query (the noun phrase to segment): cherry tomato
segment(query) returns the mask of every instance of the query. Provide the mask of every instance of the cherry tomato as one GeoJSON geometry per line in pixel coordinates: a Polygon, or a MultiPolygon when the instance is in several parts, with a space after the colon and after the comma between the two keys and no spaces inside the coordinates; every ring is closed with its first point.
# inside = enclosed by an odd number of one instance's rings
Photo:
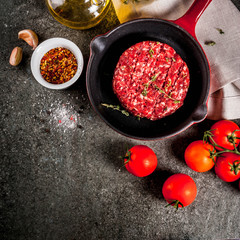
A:
{"type": "Polygon", "coordinates": [[[205,172],[213,168],[216,157],[211,154],[216,152],[213,146],[210,144],[201,140],[197,140],[199,141],[195,141],[188,145],[188,147],[186,148],[184,157],[187,165],[193,170],[199,172],[205,172]]]}
{"type": "Polygon", "coordinates": [[[150,174],[156,169],[157,165],[157,159],[156,155],[151,148],[148,147],[144,145],[137,145],[133,147],[126,153],[126,155],[124,161],[126,169],[132,174],[139,177],[143,177],[148,175],[150,174]]]}
{"type": "MultiPolygon", "coordinates": [[[[234,144],[233,144],[235,141],[235,145],[238,146],[240,142],[240,130],[239,126],[235,123],[229,120],[223,120],[216,122],[211,128],[211,133],[213,134],[212,138],[215,142],[217,144],[220,146],[230,150],[233,150],[234,148],[234,144]]],[[[222,150],[222,148],[216,147],[216,149],[221,150],[222,150]]]]}
{"type": "Polygon", "coordinates": [[[215,171],[218,177],[224,181],[228,182],[232,182],[238,180],[240,177],[240,155],[238,155],[234,153],[229,153],[225,152],[218,157],[217,160],[215,167],[215,171]]]}
{"type": "Polygon", "coordinates": [[[177,209],[180,207],[184,207],[189,205],[195,200],[197,193],[197,188],[195,183],[193,179],[189,176],[185,174],[179,173],[181,174],[175,174],[169,177],[164,183],[162,190],[163,195],[166,200],[169,204],[173,206],[177,209]]]}

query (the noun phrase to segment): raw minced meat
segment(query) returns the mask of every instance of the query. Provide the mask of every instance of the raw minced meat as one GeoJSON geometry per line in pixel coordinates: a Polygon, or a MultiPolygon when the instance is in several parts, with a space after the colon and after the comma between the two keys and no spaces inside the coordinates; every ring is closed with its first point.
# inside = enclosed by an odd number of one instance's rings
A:
{"type": "Polygon", "coordinates": [[[188,90],[190,82],[189,70],[186,64],[173,48],[166,44],[154,41],[143,41],[132,46],[125,51],[121,56],[114,71],[113,82],[113,90],[120,102],[127,110],[129,112],[136,116],[143,118],[147,118],[151,120],[157,120],[173,113],[182,106],[188,90]]]}

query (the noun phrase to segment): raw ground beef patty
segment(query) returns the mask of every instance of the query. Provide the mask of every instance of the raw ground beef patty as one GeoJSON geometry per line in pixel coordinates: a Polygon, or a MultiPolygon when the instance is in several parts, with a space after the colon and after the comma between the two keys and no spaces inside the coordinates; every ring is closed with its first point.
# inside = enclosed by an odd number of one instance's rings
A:
{"type": "Polygon", "coordinates": [[[144,117],[153,120],[157,120],[173,113],[182,106],[187,93],[190,82],[189,71],[186,64],[173,48],[166,44],[154,41],[143,41],[132,46],[125,51],[121,56],[114,71],[113,82],[113,90],[119,99],[122,105],[129,112],[136,116],[143,118],[144,117]]]}

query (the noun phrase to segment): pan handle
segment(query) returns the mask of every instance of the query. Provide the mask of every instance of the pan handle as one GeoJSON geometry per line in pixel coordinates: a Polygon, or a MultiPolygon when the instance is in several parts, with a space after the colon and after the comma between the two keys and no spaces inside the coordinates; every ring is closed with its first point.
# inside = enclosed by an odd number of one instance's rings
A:
{"type": "Polygon", "coordinates": [[[185,29],[187,31],[196,39],[195,31],[195,27],[198,20],[202,14],[211,2],[213,0],[195,0],[194,2],[186,13],[181,17],[173,22],[178,25],[185,29]]]}
{"type": "Polygon", "coordinates": [[[207,109],[207,105],[205,104],[201,104],[203,105],[198,106],[198,108],[193,112],[192,119],[194,123],[198,123],[202,121],[206,118],[208,110],[207,109]]]}

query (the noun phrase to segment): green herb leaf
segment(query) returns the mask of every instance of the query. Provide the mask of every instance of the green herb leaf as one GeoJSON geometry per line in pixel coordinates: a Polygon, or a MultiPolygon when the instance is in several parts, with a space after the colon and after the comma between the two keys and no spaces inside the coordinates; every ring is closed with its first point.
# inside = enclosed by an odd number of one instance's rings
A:
{"type": "Polygon", "coordinates": [[[176,59],[174,58],[172,58],[173,62],[176,62],[176,59]]]}
{"type": "Polygon", "coordinates": [[[107,107],[108,108],[112,108],[114,110],[120,111],[121,113],[127,116],[129,116],[129,113],[125,110],[120,109],[120,106],[119,105],[115,105],[102,103],[101,105],[107,107]]]}
{"type": "Polygon", "coordinates": [[[146,89],[144,89],[141,94],[144,96],[147,96],[147,92],[148,93],[146,89]]]}
{"type": "Polygon", "coordinates": [[[165,58],[166,60],[167,63],[169,60],[169,58],[168,57],[165,58]]]}
{"type": "Polygon", "coordinates": [[[121,113],[127,116],[129,116],[129,113],[125,110],[121,110],[121,113]]]}
{"type": "Polygon", "coordinates": [[[148,89],[149,85],[149,83],[145,83],[143,84],[145,87],[145,89],[148,89]]]}
{"type": "Polygon", "coordinates": [[[205,41],[205,43],[203,44],[210,46],[212,46],[216,44],[214,41],[205,41]]]}
{"type": "Polygon", "coordinates": [[[165,96],[174,101],[174,103],[180,103],[180,100],[178,100],[174,98],[171,97],[171,94],[173,93],[167,94],[164,90],[160,89],[157,85],[154,85],[155,89],[156,89],[160,92],[164,94],[165,96]]]}
{"type": "Polygon", "coordinates": [[[150,49],[149,52],[151,58],[152,58],[154,53],[153,49],[150,49]]]}
{"type": "Polygon", "coordinates": [[[169,87],[171,86],[171,79],[169,79],[168,83],[165,88],[165,90],[169,87]]]}
{"type": "Polygon", "coordinates": [[[220,34],[224,34],[224,31],[222,29],[218,28],[215,29],[218,30],[220,34]]]}
{"type": "Polygon", "coordinates": [[[156,75],[152,76],[151,80],[152,82],[155,81],[158,75],[159,74],[154,74],[156,75]]]}

